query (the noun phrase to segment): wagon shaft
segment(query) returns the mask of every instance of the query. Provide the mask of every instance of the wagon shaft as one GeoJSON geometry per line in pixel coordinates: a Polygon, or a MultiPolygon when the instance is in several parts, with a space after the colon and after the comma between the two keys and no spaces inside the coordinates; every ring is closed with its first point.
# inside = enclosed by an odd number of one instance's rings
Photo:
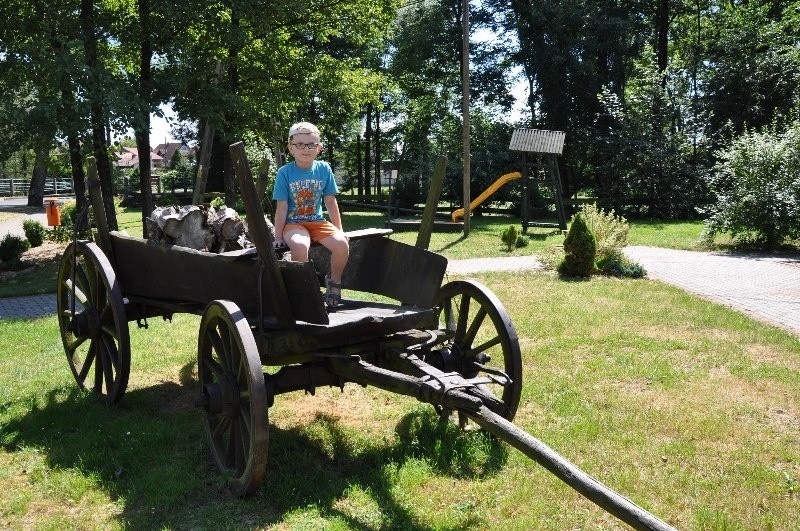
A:
{"type": "Polygon", "coordinates": [[[421,401],[465,414],[480,426],[534,460],[582,495],[636,530],[674,531],[674,528],[584,472],[564,457],[493,410],[497,408],[497,404],[473,382],[456,373],[444,374],[413,355],[409,361],[417,368],[427,373],[427,377],[417,378],[383,368],[377,367],[358,358],[332,358],[330,363],[334,371],[349,380],[365,385],[372,385],[388,391],[413,397],[421,401]]]}

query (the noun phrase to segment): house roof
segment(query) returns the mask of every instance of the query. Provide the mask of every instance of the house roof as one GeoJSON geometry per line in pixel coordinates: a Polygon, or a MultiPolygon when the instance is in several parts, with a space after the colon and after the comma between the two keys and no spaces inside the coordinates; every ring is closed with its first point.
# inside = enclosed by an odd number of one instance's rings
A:
{"type": "MultiPolygon", "coordinates": [[[[117,153],[117,159],[115,163],[117,167],[135,167],[139,165],[139,160],[138,149],[134,147],[123,147],[121,152],[117,153]]],[[[151,151],[150,158],[152,162],[164,160],[161,156],[156,153],[151,151]]]]}
{"type": "Polygon", "coordinates": [[[173,142],[171,143],[165,143],[159,144],[152,150],[160,155],[167,161],[171,161],[175,151],[180,150],[187,153],[190,149],[185,143],[179,142],[173,142]]]}

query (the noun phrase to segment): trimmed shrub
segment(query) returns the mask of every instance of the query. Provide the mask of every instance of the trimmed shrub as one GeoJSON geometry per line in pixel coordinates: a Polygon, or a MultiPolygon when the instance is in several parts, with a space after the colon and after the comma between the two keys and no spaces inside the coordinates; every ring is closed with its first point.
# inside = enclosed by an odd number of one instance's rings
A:
{"type": "Polygon", "coordinates": [[[20,261],[22,254],[30,248],[30,243],[25,239],[17,235],[7,234],[0,242],[0,260],[9,263],[16,263],[20,261]]]}
{"type": "Polygon", "coordinates": [[[558,265],[558,273],[565,277],[590,277],[595,270],[595,258],[597,250],[597,243],[596,238],[587,224],[583,213],[579,212],[574,216],[564,243],[564,260],[558,265]]]}
{"type": "Polygon", "coordinates": [[[45,238],[45,227],[38,221],[30,219],[23,220],[23,229],[26,237],[31,247],[37,247],[41,246],[45,238]]]}
{"type": "Polygon", "coordinates": [[[604,257],[597,260],[597,269],[604,274],[617,277],[638,278],[643,278],[646,274],[646,270],[641,264],[632,261],[620,250],[608,254],[604,257]]]}

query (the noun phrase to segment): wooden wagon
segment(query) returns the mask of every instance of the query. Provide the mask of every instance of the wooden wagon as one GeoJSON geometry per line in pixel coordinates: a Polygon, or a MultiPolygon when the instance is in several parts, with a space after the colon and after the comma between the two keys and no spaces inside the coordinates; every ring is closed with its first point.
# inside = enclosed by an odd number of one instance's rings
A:
{"type": "Polygon", "coordinates": [[[311,262],[301,263],[278,259],[262,212],[241,142],[230,147],[245,206],[253,249],[216,254],[165,244],[155,244],[106,228],[96,170],[90,159],[90,192],[97,230],[96,243],[75,239],[63,256],[58,277],[57,303],[60,331],[70,368],[78,384],[113,404],[124,396],[131,364],[128,323],[178,313],[201,315],[197,351],[198,393],[194,404],[202,411],[212,457],[233,492],[244,496],[259,487],[266,471],[268,435],[268,410],[278,395],[296,391],[313,392],[318,386],[342,386],[349,382],[374,386],[416,398],[437,408],[443,415],[457,411],[460,420],[470,419],[529,455],[589,499],[638,529],[671,529],[666,524],[597,481],[511,423],[520,401],[523,368],[517,335],[503,305],[489,289],[475,281],[459,280],[442,285],[448,261],[440,255],[387,238],[385,229],[350,233],[351,253],[342,281],[345,295],[360,294],[327,312],[320,289],[330,261],[323,247],[312,247],[311,262]]]}

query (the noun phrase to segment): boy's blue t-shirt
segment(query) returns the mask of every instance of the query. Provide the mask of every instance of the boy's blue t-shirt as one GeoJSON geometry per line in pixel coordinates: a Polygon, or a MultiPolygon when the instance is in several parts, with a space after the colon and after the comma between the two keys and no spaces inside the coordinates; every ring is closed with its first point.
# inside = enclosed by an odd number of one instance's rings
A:
{"type": "Polygon", "coordinates": [[[287,223],[292,223],[312,221],[323,221],[322,205],[324,196],[338,193],[338,189],[330,166],[327,162],[314,160],[310,169],[299,168],[294,161],[283,166],[278,170],[273,195],[273,200],[286,200],[288,204],[287,223]]]}

